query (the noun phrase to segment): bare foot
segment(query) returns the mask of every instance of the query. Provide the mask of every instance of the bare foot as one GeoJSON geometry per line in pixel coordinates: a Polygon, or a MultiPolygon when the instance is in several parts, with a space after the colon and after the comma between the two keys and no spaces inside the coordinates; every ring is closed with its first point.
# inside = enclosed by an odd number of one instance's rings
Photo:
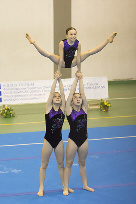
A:
{"type": "Polygon", "coordinates": [[[111,34],[108,38],[109,43],[112,43],[114,38],[117,34],[117,32],[115,32],[111,34]]]}
{"type": "Polygon", "coordinates": [[[36,194],[39,196],[43,196],[43,189],[39,189],[39,192],[36,194]]]}
{"type": "Polygon", "coordinates": [[[26,37],[32,45],[33,44],[36,42],[30,37],[31,36],[27,33],[26,33],[26,37]]]}
{"type": "Polygon", "coordinates": [[[89,191],[94,192],[95,190],[87,186],[85,187],[83,187],[83,189],[89,191]]]}
{"type": "Polygon", "coordinates": [[[68,196],[69,192],[68,194],[68,190],[63,190],[63,195],[68,196]]]}
{"type": "Polygon", "coordinates": [[[73,193],[74,193],[74,190],[72,189],[68,188],[68,192],[73,193]]]}

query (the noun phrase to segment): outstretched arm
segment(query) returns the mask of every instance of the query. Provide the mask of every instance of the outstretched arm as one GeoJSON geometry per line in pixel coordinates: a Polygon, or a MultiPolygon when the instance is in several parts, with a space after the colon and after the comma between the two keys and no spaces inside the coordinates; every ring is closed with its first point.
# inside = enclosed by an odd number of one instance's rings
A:
{"type": "Polygon", "coordinates": [[[77,52],[77,70],[80,71],[81,71],[81,45],[79,41],[77,52]]]}
{"type": "Polygon", "coordinates": [[[108,43],[112,43],[114,38],[117,34],[115,31],[114,33],[113,33],[108,37],[106,41],[105,41],[101,44],[95,48],[91,50],[90,51],[91,56],[92,55],[97,53],[101,51],[108,43]]]}
{"type": "Polygon", "coordinates": [[[83,78],[83,77],[82,74],[80,78],[79,76],[79,93],[81,94],[83,102],[82,103],[82,108],[85,112],[86,114],[87,112],[87,108],[88,108],[87,104],[87,100],[85,94],[84,89],[83,78]]]}
{"type": "Polygon", "coordinates": [[[67,100],[66,105],[66,109],[67,115],[70,115],[72,111],[71,103],[73,98],[73,94],[74,94],[76,90],[76,86],[78,81],[78,79],[76,76],[75,79],[71,87],[70,93],[67,100]]]}
{"type": "Polygon", "coordinates": [[[65,110],[65,100],[64,89],[63,84],[61,78],[58,79],[59,86],[61,97],[62,103],[60,108],[64,114],[65,110]]]}
{"type": "Polygon", "coordinates": [[[52,85],[50,93],[46,106],[46,114],[48,114],[52,107],[52,102],[54,95],[57,81],[57,77],[55,77],[55,78],[52,85]]]}
{"type": "Polygon", "coordinates": [[[58,70],[60,73],[62,65],[64,56],[64,50],[63,52],[64,46],[64,44],[62,40],[59,44],[59,55],[60,57],[58,66],[58,70]]]}

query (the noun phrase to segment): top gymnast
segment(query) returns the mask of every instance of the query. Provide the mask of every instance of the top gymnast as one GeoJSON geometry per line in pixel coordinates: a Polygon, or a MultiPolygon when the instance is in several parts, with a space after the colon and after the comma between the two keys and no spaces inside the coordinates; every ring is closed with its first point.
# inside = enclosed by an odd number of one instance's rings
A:
{"type": "Polygon", "coordinates": [[[39,47],[35,41],[36,40],[33,40],[27,32],[26,37],[28,39],[31,44],[33,44],[40,54],[48,58],[57,65],[58,65],[58,70],[60,73],[61,68],[70,68],[76,66],[77,66],[78,71],[81,71],[81,61],[82,63],[85,59],[91,55],[95,54],[102,50],[108,43],[112,43],[114,38],[117,34],[116,32],[112,33],[105,41],[94,49],[89,50],[81,54],[81,44],[77,39],[77,32],[75,28],[71,27],[66,30],[66,39],[62,40],[59,44],[59,56],[48,52],[39,47]],[[77,49],[77,56],[75,56],[75,52],[77,49]]]}

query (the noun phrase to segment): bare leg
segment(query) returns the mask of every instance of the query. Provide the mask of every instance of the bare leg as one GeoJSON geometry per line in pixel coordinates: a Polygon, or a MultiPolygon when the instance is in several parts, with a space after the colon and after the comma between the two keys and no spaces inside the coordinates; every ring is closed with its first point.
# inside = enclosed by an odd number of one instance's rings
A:
{"type": "MultiPolygon", "coordinates": [[[[82,62],[91,55],[95,54],[101,51],[108,43],[112,43],[113,41],[113,40],[117,34],[116,32],[115,32],[111,34],[106,41],[105,41],[101,44],[95,48],[87,51],[81,54],[81,62],[82,62]]],[[[76,57],[73,59],[72,66],[73,67],[77,65],[77,59],[76,57]]]]}
{"type": "Polygon", "coordinates": [[[42,196],[43,196],[44,183],[46,170],[48,165],[49,159],[53,150],[53,149],[52,147],[46,139],[44,139],[44,142],[42,150],[42,159],[40,171],[40,176],[39,174],[40,180],[40,184],[39,193],[38,191],[37,195],[42,196]]]}
{"type": "MultiPolygon", "coordinates": [[[[59,173],[61,180],[63,188],[64,188],[64,162],[63,164],[64,160],[64,148],[63,141],[60,141],[60,142],[55,149],[55,153],[57,162],[57,166],[58,166],[59,173]]],[[[68,191],[72,193],[75,191],[73,190],[69,188],[68,187],[68,191]]]]}
{"type": "Polygon", "coordinates": [[[69,137],[66,149],[66,163],[64,173],[64,188],[63,195],[68,195],[68,185],[71,173],[71,168],[77,151],[77,146],[69,137]]]}
{"type": "MultiPolygon", "coordinates": [[[[31,37],[27,32],[26,37],[28,39],[30,43],[34,45],[38,52],[45,57],[49,58],[51,61],[57,65],[59,64],[59,61],[60,57],[59,56],[46,51],[41,48],[31,37]]],[[[65,66],[63,61],[63,68],[65,66]]]]}
{"type": "Polygon", "coordinates": [[[94,192],[94,189],[91,188],[87,186],[87,182],[86,169],[85,162],[88,152],[88,139],[79,147],[78,152],[78,159],[79,167],[79,171],[82,181],[83,185],[83,189],[93,192],[94,192]]]}
{"type": "Polygon", "coordinates": [[[64,158],[64,148],[63,141],[61,140],[55,149],[55,154],[57,162],[58,169],[59,171],[59,173],[61,180],[63,186],[64,180],[63,175],[64,177],[63,173],[64,169],[64,162],[63,164],[64,158]]]}
{"type": "MultiPolygon", "coordinates": [[[[112,43],[114,38],[117,34],[116,32],[115,32],[111,34],[106,41],[105,41],[94,49],[89,50],[81,54],[81,62],[82,62],[91,55],[95,54],[101,51],[108,43],[112,43]]],[[[33,44],[40,54],[44,56],[45,57],[49,58],[51,61],[57,65],[59,64],[60,57],[57,55],[53,54],[49,52],[47,52],[37,45],[33,39],[32,39],[28,33],[27,32],[26,37],[29,41],[32,45],[33,44]]],[[[73,67],[77,65],[77,57],[75,57],[72,62],[71,68],[72,67],[73,67]]],[[[62,68],[66,67],[65,66],[64,60],[62,63],[62,68]]]]}

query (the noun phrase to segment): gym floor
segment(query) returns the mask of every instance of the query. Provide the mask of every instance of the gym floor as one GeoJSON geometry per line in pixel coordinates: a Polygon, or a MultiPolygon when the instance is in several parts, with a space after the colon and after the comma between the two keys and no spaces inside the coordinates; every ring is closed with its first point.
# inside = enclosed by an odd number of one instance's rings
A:
{"type": "MultiPolygon", "coordinates": [[[[76,155],[73,165],[69,186],[75,190],[74,194],[69,194],[69,196],[63,196],[61,182],[59,176],[54,152],[52,153],[47,170],[45,181],[44,196],[42,197],[37,196],[37,192],[39,187],[39,174],[41,159],[43,139],[45,132],[45,123],[44,119],[45,107],[46,104],[35,104],[13,105],[12,106],[16,114],[14,118],[0,118],[0,191],[0,199],[2,204],[11,203],[50,203],[79,203],[116,204],[132,204],[136,203],[136,118],[136,80],[130,80],[126,81],[117,81],[109,82],[109,100],[112,106],[110,107],[108,112],[99,111],[95,104],[101,102],[97,100],[92,100],[88,101],[88,128],[89,150],[88,156],[86,162],[88,186],[95,188],[95,192],[93,193],[82,190],[82,184],[78,168],[78,160],[76,155]]],[[[66,117],[63,127],[63,138],[65,150],[68,139],[69,127],[66,117]]]]}

